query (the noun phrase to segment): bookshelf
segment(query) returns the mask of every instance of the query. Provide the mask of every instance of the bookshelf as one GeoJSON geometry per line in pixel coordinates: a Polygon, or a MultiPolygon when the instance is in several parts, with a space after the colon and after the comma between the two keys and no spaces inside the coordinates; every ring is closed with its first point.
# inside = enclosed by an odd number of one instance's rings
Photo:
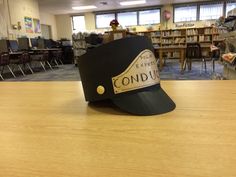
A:
{"type": "MultiPolygon", "coordinates": [[[[218,43],[223,41],[223,39],[221,36],[222,33],[228,32],[224,29],[212,27],[200,27],[198,28],[188,28],[174,29],[164,30],[152,31],[138,32],[138,35],[143,35],[148,36],[151,40],[153,44],[154,47],[187,47],[187,43],[192,43],[199,42],[203,49],[204,56],[210,56],[210,45],[215,44],[213,45],[217,45],[218,43]]],[[[172,52],[172,54],[168,54],[168,57],[178,58],[179,54],[175,52],[172,52]]]]}

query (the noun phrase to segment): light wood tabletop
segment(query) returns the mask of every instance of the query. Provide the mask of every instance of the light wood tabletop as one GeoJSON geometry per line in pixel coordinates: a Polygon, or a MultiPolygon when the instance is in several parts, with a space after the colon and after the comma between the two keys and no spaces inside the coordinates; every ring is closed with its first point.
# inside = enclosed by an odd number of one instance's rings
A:
{"type": "Polygon", "coordinates": [[[95,105],[88,105],[84,100],[80,82],[0,82],[0,177],[7,177],[236,177],[236,81],[161,81],[162,87],[175,102],[177,106],[174,111],[160,115],[142,117],[125,114],[107,104],[95,105]]]}

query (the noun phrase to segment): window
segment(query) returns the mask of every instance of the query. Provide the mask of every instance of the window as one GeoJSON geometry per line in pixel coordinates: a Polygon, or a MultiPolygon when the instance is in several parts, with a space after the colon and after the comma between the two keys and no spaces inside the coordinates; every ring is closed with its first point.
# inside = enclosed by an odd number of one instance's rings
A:
{"type": "Polygon", "coordinates": [[[220,4],[214,4],[204,5],[200,5],[200,20],[206,20],[217,19],[221,16],[223,16],[223,3],[218,3],[220,4]]]}
{"type": "Polygon", "coordinates": [[[175,7],[174,10],[174,22],[178,22],[191,21],[196,21],[197,19],[197,6],[186,6],[184,7],[175,7]]]}
{"type": "Polygon", "coordinates": [[[139,11],[139,25],[155,24],[160,23],[160,9],[154,9],[156,10],[151,10],[139,11]]]}
{"type": "Polygon", "coordinates": [[[132,26],[137,25],[137,12],[124,12],[122,13],[118,13],[117,15],[117,19],[119,23],[122,27],[132,26]]]}
{"type": "Polygon", "coordinates": [[[228,13],[228,12],[234,9],[235,7],[236,9],[236,2],[230,2],[232,3],[227,3],[226,6],[226,17],[228,13]]]}
{"type": "Polygon", "coordinates": [[[73,16],[72,19],[73,29],[73,33],[84,32],[86,29],[85,24],[85,20],[84,16],[73,16]]]}
{"type": "Polygon", "coordinates": [[[96,28],[106,28],[110,27],[110,20],[111,22],[114,18],[115,20],[115,14],[100,14],[96,15],[96,28]]]}
{"type": "Polygon", "coordinates": [[[110,21],[114,20],[112,19],[117,19],[120,25],[124,28],[131,26],[141,25],[145,25],[156,24],[160,23],[161,10],[157,7],[156,6],[155,10],[153,6],[152,8],[143,10],[136,9],[132,9],[132,11],[115,11],[108,13],[110,12],[105,12],[102,14],[100,13],[96,14],[96,19],[95,17],[96,23],[96,28],[105,28],[110,27],[110,21]]]}

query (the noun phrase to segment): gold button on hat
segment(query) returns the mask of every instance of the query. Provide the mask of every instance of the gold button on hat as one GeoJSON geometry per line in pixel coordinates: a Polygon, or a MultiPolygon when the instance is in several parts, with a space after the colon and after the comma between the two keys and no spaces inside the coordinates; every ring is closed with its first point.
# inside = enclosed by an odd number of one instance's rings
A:
{"type": "Polygon", "coordinates": [[[97,93],[100,95],[104,94],[105,90],[105,88],[101,85],[100,84],[97,88],[97,93]]]}

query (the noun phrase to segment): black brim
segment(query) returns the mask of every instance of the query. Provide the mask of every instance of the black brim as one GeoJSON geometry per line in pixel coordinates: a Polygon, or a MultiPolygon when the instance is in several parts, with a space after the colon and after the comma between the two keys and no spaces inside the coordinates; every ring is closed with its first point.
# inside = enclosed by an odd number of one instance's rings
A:
{"type": "Polygon", "coordinates": [[[175,109],[176,105],[175,104],[172,100],[164,91],[161,87],[157,88],[153,88],[152,90],[147,90],[127,95],[123,95],[112,99],[113,103],[117,106],[122,110],[132,114],[139,115],[153,115],[166,113],[171,111],[175,109]]]}

